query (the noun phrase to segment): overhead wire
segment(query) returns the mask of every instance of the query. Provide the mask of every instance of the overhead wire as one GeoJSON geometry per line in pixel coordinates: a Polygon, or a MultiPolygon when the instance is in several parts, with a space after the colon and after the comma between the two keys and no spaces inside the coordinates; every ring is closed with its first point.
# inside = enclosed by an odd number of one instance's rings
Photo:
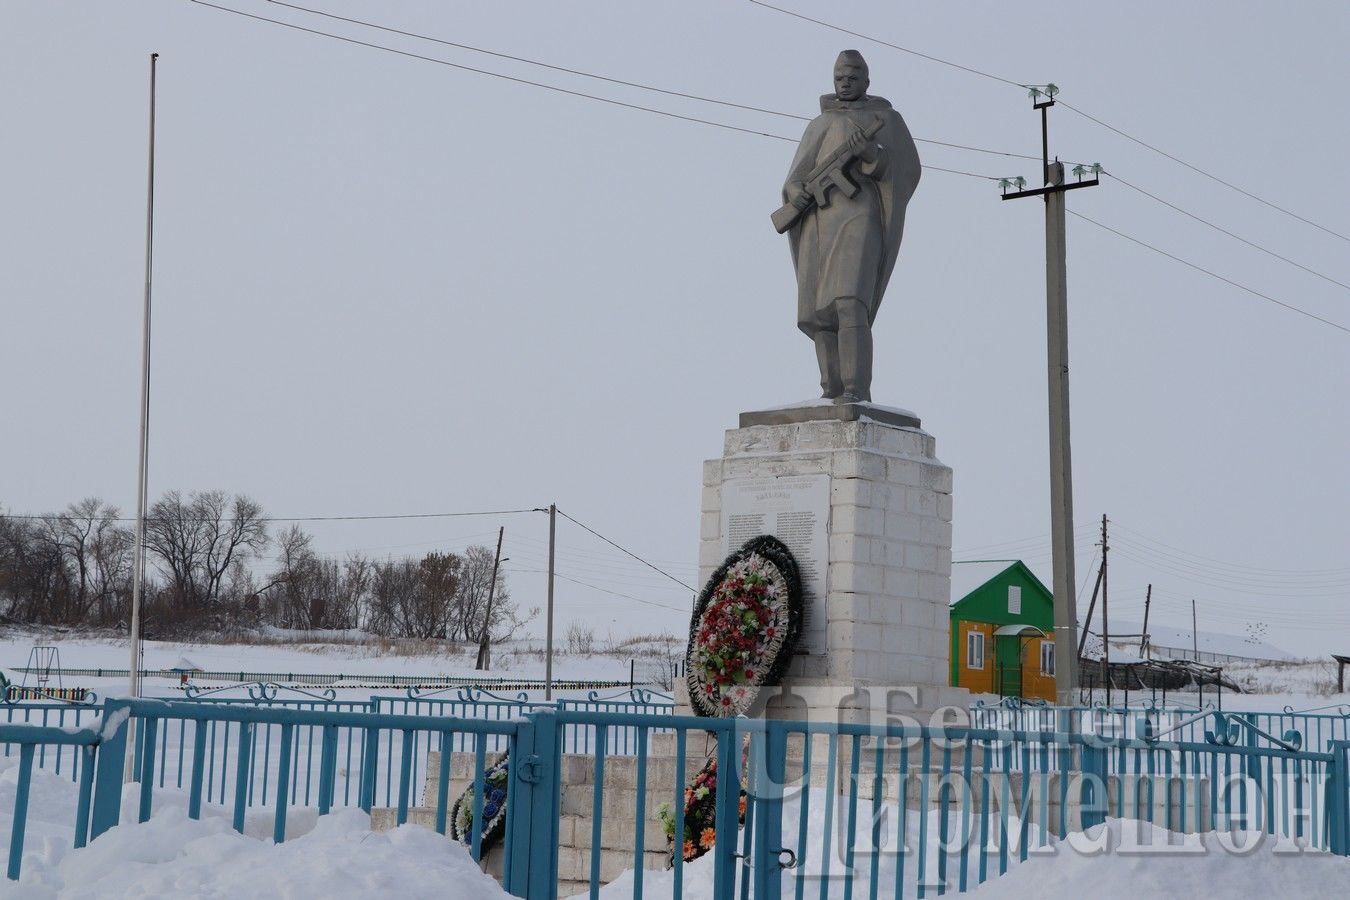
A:
{"type": "MultiPolygon", "coordinates": [[[[310,34],[418,60],[571,96],[684,121],[796,144],[798,138],[767,131],[679,113],[558,86],[424,55],[296,24],[201,0],[188,0],[197,5],[310,34]]],[[[501,54],[410,32],[399,32],[435,42],[445,43],[577,74],[696,100],[797,118],[804,117],[643,85],[501,54]]],[[[924,163],[924,169],[994,182],[1000,179],[996,176],[924,163]]],[[[1025,155],[939,141],[925,141],[943,146],[1003,156],[1020,157],[1025,155]]],[[[339,16],[330,16],[380,30],[383,26],[339,16]]],[[[323,15],[331,15],[288,4],[276,3],[282,6],[323,15]]]]}
{"type": "Polygon", "coordinates": [[[189,0],[191,3],[262,22],[322,37],[477,74],[567,95],[698,124],[795,143],[797,139],[764,131],[696,117],[632,103],[466,65],[336,34],[212,3],[207,0],[189,0]]]}
{"type": "MultiPolygon", "coordinates": [[[[1072,105],[1059,97],[1055,97],[1055,103],[1118,135],[1240,194],[1283,214],[1349,243],[1349,236],[1307,218],[1213,174],[1072,105]]],[[[762,0],[748,0],[752,4],[838,32],[852,36],[936,63],[1019,88],[1031,88],[1036,86],[1016,81],[982,70],[925,53],[872,36],[773,5],[762,0]]]]}
{"type": "MultiPolygon", "coordinates": [[[[1048,546],[1051,538],[1050,532],[1039,535],[1007,541],[964,547],[953,551],[954,553],[963,555],[990,550],[998,551],[1002,548],[1011,548],[1029,545],[1033,547],[1048,546]]],[[[1088,531],[1095,531],[1097,526],[1093,523],[1083,523],[1072,528],[1075,535],[1088,531]]]]}
{"type": "Polygon", "coordinates": [[[659,573],[687,590],[697,593],[697,589],[687,584],[680,579],[624,547],[561,510],[559,508],[556,513],[602,541],[606,543],[647,567],[659,573]]]}
{"type": "MultiPolygon", "coordinates": [[[[561,573],[555,570],[554,577],[571,583],[607,594],[619,597],[645,605],[681,613],[687,615],[690,610],[686,608],[674,606],[640,598],[621,592],[610,590],[561,573]]],[[[542,574],[546,573],[547,569],[517,569],[521,571],[542,574]]]]}
{"type": "Polygon", "coordinates": [[[1314,320],[1346,333],[1350,333],[1350,327],[1343,325],[1291,304],[1235,281],[1206,268],[1125,233],[1069,208],[1068,213],[1100,228],[1188,267],[1290,311],[1314,320]]]}
{"type": "MultiPolygon", "coordinates": [[[[469,66],[315,29],[200,0],[189,0],[198,5],[315,35],[560,93],[681,120],[794,143],[792,137],[627,102],[469,66]]],[[[752,111],[801,119],[805,117],[766,108],[717,99],[596,74],[437,38],[275,0],[267,0],[272,4],[311,14],[540,66],[554,70],[670,95],[752,111]]],[[[1080,214],[1072,212],[1093,224],[1260,298],[1343,331],[1350,331],[1346,327],[1234,281],[1080,214]]],[[[1028,85],[943,59],[756,0],[749,0],[757,5],[929,60],[1019,87],[1028,85]]],[[[1117,181],[1169,207],[1252,247],[1346,289],[1350,286],[1244,238],[1112,174],[1117,181]]],[[[925,169],[996,182],[998,177],[967,170],[924,164],[925,169]]],[[[1035,157],[929,139],[930,143],[967,150],[1028,159],[1035,157]]],[[[1059,100],[1063,105],[1082,115],[1087,114],[1059,100]]],[[[1120,131],[1094,118],[1100,125],[1120,131]]],[[[1241,191],[1259,200],[1255,195],[1241,191]]]]}
{"type": "Polygon", "coordinates": [[[1250,570],[1256,572],[1270,574],[1350,574],[1350,567],[1292,570],[1251,567],[1193,553],[1155,539],[1132,527],[1122,524],[1116,520],[1112,520],[1112,532],[1120,531],[1134,535],[1137,539],[1166,548],[1177,553],[1216,563],[1233,568],[1250,570]]]}
{"type": "Polygon", "coordinates": [[[1117,134],[1219,184],[1270,208],[1344,241],[1350,242],[1350,237],[1289,210],[1257,195],[1136,137],[1062,100],[1057,100],[1057,104],[1117,134]]]}
{"type": "MultiPolygon", "coordinates": [[[[266,523],[285,523],[351,521],[403,520],[496,516],[539,512],[532,508],[479,511],[398,514],[372,514],[286,517],[260,516],[248,520],[266,523]]],[[[175,521],[198,523],[208,522],[229,523],[240,521],[239,517],[178,517],[146,516],[146,522],[175,521]]],[[[20,514],[0,513],[0,519],[40,520],[61,518],[65,513],[31,514],[20,514]]],[[[136,517],[111,517],[105,520],[126,523],[137,521],[136,517]]],[[[98,517],[102,522],[104,517],[98,517]]]]}
{"type": "Polygon", "coordinates": [[[816,24],[831,30],[856,37],[912,55],[923,59],[1012,86],[1029,89],[1030,85],[1015,81],[981,70],[896,44],[817,19],[758,0],[749,0],[752,4],[766,8],[788,16],[816,24]]]}
{"type": "Polygon", "coordinates": [[[1300,263],[1241,236],[1213,222],[1199,216],[1120,177],[1113,172],[1102,170],[1107,175],[1119,183],[1173,210],[1250,247],[1346,290],[1350,290],[1350,285],[1300,263]]]}
{"type": "Polygon", "coordinates": [[[1188,571],[1161,561],[1137,555],[1127,548],[1112,546],[1112,552],[1148,568],[1162,572],[1185,581],[1223,590],[1229,592],[1267,598],[1279,597],[1313,599],[1345,598],[1350,589],[1344,589],[1337,591],[1323,591],[1319,585],[1313,590],[1291,590],[1287,587],[1265,588],[1253,589],[1253,585],[1245,585],[1239,581],[1229,580],[1188,571]]]}
{"type": "MultiPolygon", "coordinates": [[[[810,116],[717,98],[599,74],[493,50],[469,44],[436,37],[425,33],[396,28],[370,21],[276,0],[266,0],[271,4],[306,13],[398,35],[439,44],[533,66],[630,88],[746,111],[760,113],[805,122],[813,120],[810,116]]],[[[1040,161],[1042,157],[928,138],[914,137],[915,141],[954,149],[1012,158],[1040,161]]]]}
{"type": "Polygon", "coordinates": [[[1115,534],[1112,545],[1124,547],[1140,555],[1202,575],[1234,581],[1242,584],[1255,586],[1307,588],[1344,587],[1350,592],[1350,575],[1323,575],[1295,573],[1280,575],[1259,574],[1241,570],[1220,568],[1183,559],[1115,534]]]}

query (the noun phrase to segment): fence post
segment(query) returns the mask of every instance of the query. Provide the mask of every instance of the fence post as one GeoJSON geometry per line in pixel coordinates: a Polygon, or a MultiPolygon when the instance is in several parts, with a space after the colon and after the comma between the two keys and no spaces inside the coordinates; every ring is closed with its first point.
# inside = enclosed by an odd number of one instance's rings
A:
{"type": "Polygon", "coordinates": [[[531,900],[550,900],[556,896],[558,853],[558,807],[560,790],[558,764],[560,733],[554,709],[548,708],[526,714],[517,731],[516,744],[510,764],[511,858],[505,861],[507,890],[513,895],[531,900]]]}
{"type": "MultiPolygon", "coordinates": [[[[1107,752],[1104,747],[1097,745],[1096,739],[1090,738],[1081,746],[1081,762],[1080,827],[1085,830],[1103,823],[1106,817],[1108,804],[1107,773],[1107,752]]],[[[1060,777],[1067,779],[1069,775],[1068,771],[1063,771],[1060,777]]],[[[1061,809],[1061,817],[1067,817],[1067,810],[1061,809]]]]}
{"type": "Polygon", "coordinates": [[[130,713],[128,700],[109,699],[105,701],[101,726],[101,740],[97,760],[97,771],[90,831],[92,840],[119,823],[124,770],[127,747],[127,736],[130,713]],[[109,727],[113,721],[117,723],[110,735],[109,727]]]}
{"type": "Polygon", "coordinates": [[[1350,856],[1350,741],[1332,741],[1330,749],[1332,757],[1325,786],[1328,834],[1328,848],[1331,853],[1343,856],[1350,856]]]}
{"type": "MultiPolygon", "coordinates": [[[[754,848],[752,852],[753,876],[753,896],[759,900],[776,900],[781,895],[782,819],[782,808],[786,778],[786,747],[787,733],[783,721],[767,721],[762,740],[762,756],[751,761],[749,800],[755,804],[754,823],[754,848]]],[[[808,772],[803,783],[810,782],[808,772]]],[[[874,846],[873,852],[880,852],[874,846]]]]}
{"type": "Polygon", "coordinates": [[[733,728],[717,734],[717,764],[714,806],[715,812],[715,842],[711,852],[713,856],[713,896],[719,900],[725,900],[734,896],[736,880],[736,839],[738,827],[740,748],[743,739],[739,729],[733,728]]]}

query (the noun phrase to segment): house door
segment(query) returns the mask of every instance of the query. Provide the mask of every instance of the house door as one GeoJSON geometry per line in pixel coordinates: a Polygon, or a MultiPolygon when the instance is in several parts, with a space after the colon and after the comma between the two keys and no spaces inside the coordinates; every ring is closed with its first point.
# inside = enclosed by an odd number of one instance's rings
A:
{"type": "Polygon", "coordinates": [[[1018,634],[995,636],[995,675],[997,692],[1002,696],[1022,697],[1022,657],[1023,643],[1018,634]]]}

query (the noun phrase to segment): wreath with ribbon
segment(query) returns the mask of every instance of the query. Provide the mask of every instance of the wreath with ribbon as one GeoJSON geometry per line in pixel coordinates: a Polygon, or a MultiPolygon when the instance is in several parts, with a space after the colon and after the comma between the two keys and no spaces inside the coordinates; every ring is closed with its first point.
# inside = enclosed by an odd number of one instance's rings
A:
{"type": "MultiPolygon", "coordinates": [[[[504,836],[506,820],[509,780],[509,761],[507,753],[502,753],[485,768],[483,780],[484,794],[482,807],[481,852],[485,852],[504,836]]],[[[472,846],[474,827],[474,787],[472,782],[453,805],[450,820],[451,837],[467,846],[472,846]]]]}
{"type": "Polygon", "coordinates": [[[756,536],[726,558],[700,593],[692,618],[687,656],[686,679],[692,708],[698,716],[727,717],[745,714],[753,705],[762,687],[778,684],[786,670],[800,636],[803,613],[803,590],[798,567],[787,545],[772,536],[756,536]]]}

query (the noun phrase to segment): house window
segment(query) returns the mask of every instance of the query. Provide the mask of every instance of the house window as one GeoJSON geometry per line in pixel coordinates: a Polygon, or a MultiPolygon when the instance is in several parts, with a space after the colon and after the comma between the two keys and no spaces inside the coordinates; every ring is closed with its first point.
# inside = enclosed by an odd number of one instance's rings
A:
{"type": "Polygon", "coordinates": [[[981,632],[971,630],[967,635],[967,667],[973,669],[981,669],[985,668],[984,657],[985,635],[981,632]]]}
{"type": "Polygon", "coordinates": [[[1022,607],[1021,588],[1018,586],[1008,586],[1008,613],[1011,615],[1020,615],[1022,607]]]}
{"type": "Polygon", "coordinates": [[[1040,645],[1040,671],[1043,676],[1055,676],[1055,645],[1053,641],[1042,641],[1040,645]]]}

